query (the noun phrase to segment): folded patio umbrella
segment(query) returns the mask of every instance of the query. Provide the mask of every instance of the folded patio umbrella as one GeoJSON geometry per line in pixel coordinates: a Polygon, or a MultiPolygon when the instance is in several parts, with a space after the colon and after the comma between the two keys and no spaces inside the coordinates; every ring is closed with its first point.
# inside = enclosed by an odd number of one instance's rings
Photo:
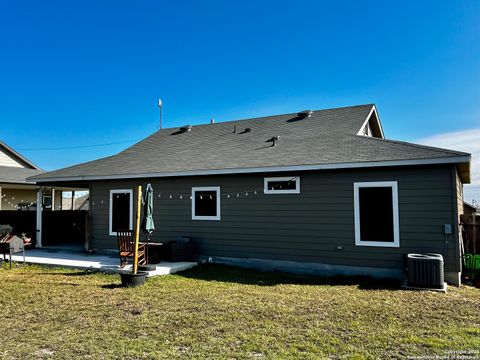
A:
{"type": "Polygon", "coordinates": [[[153,217],[153,189],[151,184],[147,184],[145,192],[143,208],[143,217],[141,227],[143,231],[149,238],[155,229],[153,217]]]}

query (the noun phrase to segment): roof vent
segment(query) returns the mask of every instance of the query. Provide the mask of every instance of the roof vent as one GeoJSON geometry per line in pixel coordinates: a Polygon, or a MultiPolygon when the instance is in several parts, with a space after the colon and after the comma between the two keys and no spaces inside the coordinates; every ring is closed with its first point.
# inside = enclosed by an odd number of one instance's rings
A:
{"type": "Polygon", "coordinates": [[[186,126],[182,126],[180,129],[181,132],[190,132],[192,130],[192,126],[190,125],[184,125],[186,126]]]}
{"type": "Polygon", "coordinates": [[[313,113],[313,111],[311,110],[306,110],[302,111],[298,113],[297,114],[298,117],[302,119],[309,118],[313,113]]]}
{"type": "Polygon", "coordinates": [[[212,117],[210,121],[211,124],[214,124],[215,123],[215,119],[212,117]]]}
{"type": "Polygon", "coordinates": [[[280,137],[281,136],[275,136],[273,137],[267,141],[272,141],[272,147],[276,146],[277,141],[279,141],[280,137]]]}

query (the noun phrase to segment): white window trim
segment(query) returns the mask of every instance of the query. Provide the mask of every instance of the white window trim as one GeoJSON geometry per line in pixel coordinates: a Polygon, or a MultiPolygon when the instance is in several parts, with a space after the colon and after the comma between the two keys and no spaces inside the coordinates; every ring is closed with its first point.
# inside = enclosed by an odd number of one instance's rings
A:
{"type": "Polygon", "coordinates": [[[42,195],[42,209],[44,206],[46,197],[47,198],[51,198],[52,203],[50,204],[50,208],[53,209],[53,196],[51,195],[42,195]]]}
{"type": "Polygon", "coordinates": [[[114,190],[110,190],[109,203],[109,235],[112,236],[116,236],[117,232],[112,231],[112,223],[113,207],[113,203],[112,199],[114,194],[123,194],[128,193],[130,196],[129,220],[129,230],[133,230],[133,190],[131,189],[116,189],[114,190]]]}
{"type": "Polygon", "coordinates": [[[192,187],[192,191],[191,194],[192,198],[191,205],[192,216],[192,220],[221,220],[220,194],[220,187],[192,187]],[[216,193],[216,201],[217,199],[216,208],[217,212],[216,216],[199,216],[195,215],[195,192],[197,192],[198,191],[215,191],[216,193]]]}
{"type": "Polygon", "coordinates": [[[361,246],[386,247],[400,247],[399,224],[398,192],[398,185],[396,181],[384,181],[380,182],[354,182],[354,206],[355,228],[355,246],[361,246]],[[393,223],[394,241],[392,242],[383,242],[365,241],[361,240],[360,223],[360,212],[359,189],[365,187],[390,187],[392,190],[393,223]]]}
{"type": "Polygon", "coordinates": [[[300,177],[298,176],[291,176],[287,177],[270,177],[264,178],[264,193],[267,194],[300,194],[300,177]],[[268,189],[268,182],[273,181],[288,181],[293,179],[295,179],[296,188],[295,189],[291,189],[273,190],[268,189]]]}

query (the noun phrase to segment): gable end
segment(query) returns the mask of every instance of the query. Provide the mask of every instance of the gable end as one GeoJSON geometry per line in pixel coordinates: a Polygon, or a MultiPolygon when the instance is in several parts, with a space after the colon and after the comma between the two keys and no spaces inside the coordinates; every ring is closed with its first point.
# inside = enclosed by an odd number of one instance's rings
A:
{"type": "Polygon", "coordinates": [[[19,168],[24,168],[37,170],[41,170],[40,168],[24,157],[6,144],[0,141],[0,166],[14,167],[19,168]]]}
{"type": "Polygon", "coordinates": [[[385,139],[384,134],[382,126],[375,106],[372,106],[372,108],[357,134],[357,135],[375,137],[385,139]]]}

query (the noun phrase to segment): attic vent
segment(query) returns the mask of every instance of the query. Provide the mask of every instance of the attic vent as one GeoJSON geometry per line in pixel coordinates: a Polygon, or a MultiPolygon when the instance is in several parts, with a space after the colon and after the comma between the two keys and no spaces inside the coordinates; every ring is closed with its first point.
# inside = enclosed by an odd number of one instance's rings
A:
{"type": "Polygon", "coordinates": [[[272,145],[272,147],[276,146],[276,145],[280,138],[280,136],[275,136],[273,137],[267,141],[271,141],[272,143],[271,147],[272,145]]]}
{"type": "Polygon", "coordinates": [[[184,125],[186,126],[182,126],[180,129],[181,132],[190,132],[192,130],[192,126],[190,125],[184,125]]]}
{"type": "Polygon", "coordinates": [[[298,117],[302,119],[309,118],[313,113],[313,111],[311,110],[306,110],[302,111],[298,113],[297,114],[298,117]]]}

